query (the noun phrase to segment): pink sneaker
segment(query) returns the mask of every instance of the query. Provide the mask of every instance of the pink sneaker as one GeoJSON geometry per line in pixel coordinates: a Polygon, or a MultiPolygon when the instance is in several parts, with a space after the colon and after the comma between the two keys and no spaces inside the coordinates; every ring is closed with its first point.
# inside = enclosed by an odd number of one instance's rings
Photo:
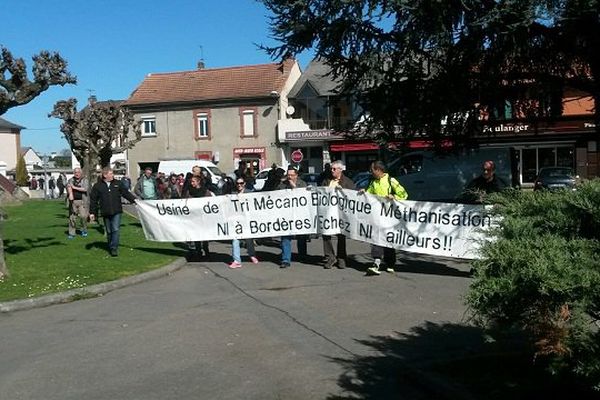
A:
{"type": "Polygon", "coordinates": [[[241,268],[242,266],[242,264],[235,261],[233,261],[233,262],[229,264],[229,268],[234,269],[241,268]]]}
{"type": "Polygon", "coordinates": [[[254,256],[251,256],[250,259],[253,264],[258,264],[259,262],[258,258],[254,256]]]}

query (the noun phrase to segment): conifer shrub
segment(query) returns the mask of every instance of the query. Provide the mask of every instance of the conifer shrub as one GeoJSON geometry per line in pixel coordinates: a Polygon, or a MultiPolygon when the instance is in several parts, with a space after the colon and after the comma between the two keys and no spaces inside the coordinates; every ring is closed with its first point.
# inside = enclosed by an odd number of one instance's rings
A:
{"type": "Polygon", "coordinates": [[[542,362],[550,368],[551,372],[571,374],[600,391],[600,178],[582,184],[576,191],[542,192],[528,192],[512,191],[492,196],[487,200],[494,204],[493,213],[499,216],[499,226],[490,233],[495,239],[482,244],[481,258],[473,261],[474,279],[466,298],[476,322],[500,332],[518,330],[524,333],[530,344],[534,362],[542,362]]]}
{"type": "Polygon", "coordinates": [[[16,177],[15,179],[18,186],[27,186],[27,174],[26,163],[23,156],[21,155],[20,155],[17,161],[16,170],[16,177]]]}

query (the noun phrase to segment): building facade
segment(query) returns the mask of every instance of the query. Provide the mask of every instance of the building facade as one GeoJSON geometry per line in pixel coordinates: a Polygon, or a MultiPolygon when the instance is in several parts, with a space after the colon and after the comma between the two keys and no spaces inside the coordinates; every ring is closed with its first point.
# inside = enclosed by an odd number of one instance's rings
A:
{"type": "Polygon", "coordinates": [[[4,164],[2,167],[5,173],[8,171],[15,170],[18,159],[21,150],[20,145],[21,142],[20,137],[21,130],[25,128],[1,118],[0,119],[0,163],[4,164]]]}
{"type": "Polygon", "coordinates": [[[197,70],[171,73],[149,74],[125,103],[142,123],[143,139],[127,152],[131,176],[138,176],[146,166],[151,166],[156,172],[159,161],[195,159],[210,160],[217,164],[222,171],[228,173],[234,170],[241,160],[246,160],[255,172],[274,163],[281,164],[283,156],[276,137],[281,110],[288,107],[287,96],[301,72],[297,62],[291,59],[279,63],[264,64],[247,66],[207,69],[201,65],[197,70]]]}
{"type": "MultiPolygon", "coordinates": [[[[324,164],[336,159],[345,161],[349,174],[368,170],[369,162],[392,155],[375,142],[346,138],[340,133],[349,128],[361,118],[362,110],[336,94],[337,83],[329,75],[329,67],[317,60],[313,60],[289,94],[290,105],[280,121],[279,137],[286,160],[290,160],[292,152],[300,150],[304,156],[300,164],[305,172],[320,172],[324,164]]],[[[594,102],[590,95],[572,90],[566,90],[563,96],[563,112],[561,116],[552,120],[542,120],[534,124],[522,122],[508,104],[501,110],[496,110],[495,122],[485,127],[483,133],[475,139],[475,144],[484,147],[510,148],[513,155],[513,164],[516,183],[525,187],[532,186],[540,168],[551,166],[569,166],[582,178],[592,178],[600,175],[598,143],[599,138],[593,119],[594,102]]],[[[407,143],[408,151],[424,149],[430,146],[426,136],[407,143]]],[[[452,142],[447,142],[443,147],[452,147],[452,142]]]]}

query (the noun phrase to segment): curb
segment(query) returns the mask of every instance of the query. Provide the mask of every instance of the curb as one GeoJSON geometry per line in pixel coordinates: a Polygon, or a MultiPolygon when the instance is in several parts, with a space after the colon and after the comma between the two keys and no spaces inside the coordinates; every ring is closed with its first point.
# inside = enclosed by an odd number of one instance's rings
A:
{"type": "Polygon", "coordinates": [[[52,305],[71,302],[76,300],[100,296],[111,291],[168,275],[182,268],[187,262],[184,258],[180,258],[163,267],[150,271],[117,280],[102,283],[58,293],[27,299],[23,299],[0,303],[0,313],[6,313],[44,307],[52,305]]]}

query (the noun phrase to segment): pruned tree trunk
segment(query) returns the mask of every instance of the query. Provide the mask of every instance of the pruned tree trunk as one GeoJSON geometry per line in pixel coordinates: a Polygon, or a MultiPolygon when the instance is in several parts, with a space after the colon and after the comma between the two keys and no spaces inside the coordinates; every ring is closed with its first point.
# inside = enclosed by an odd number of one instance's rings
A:
{"type": "MultiPolygon", "coordinates": [[[[9,50],[0,45],[0,116],[13,107],[27,104],[51,86],[70,84],[76,84],[76,78],[70,74],[67,68],[67,62],[57,53],[51,53],[45,50],[33,57],[33,71],[34,79],[30,81],[27,71],[25,61],[21,58],[15,58],[9,50]]],[[[3,234],[0,234],[0,280],[7,278],[9,273],[4,256],[3,234]]],[[[4,215],[0,215],[0,223],[4,219],[4,215]]]]}
{"type": "Polygon", "coordinates": [[[9,271],[5,261],[4,248],[3,242],[2,235],[0,235],[0,280],[2,280],[8,277],[9,275],[9,271]]]}
{"type": "Polygon", "coordinates": [[[135,121],[132,113],[126,108],[121,106],[121,102],[113,101],[96,102],[95,98],[91,98],[89,104],[81,110],[77,112],[77,101],[73,99],[58,101],[49,115],[64,120],[60,128],[68,142],[73,153],[81,164],[83,175],[92,186],[96,181],[96,166],[103,168],[109,166],[112,155],[132,148],[141,138],[141,121],[135,121]]]}

